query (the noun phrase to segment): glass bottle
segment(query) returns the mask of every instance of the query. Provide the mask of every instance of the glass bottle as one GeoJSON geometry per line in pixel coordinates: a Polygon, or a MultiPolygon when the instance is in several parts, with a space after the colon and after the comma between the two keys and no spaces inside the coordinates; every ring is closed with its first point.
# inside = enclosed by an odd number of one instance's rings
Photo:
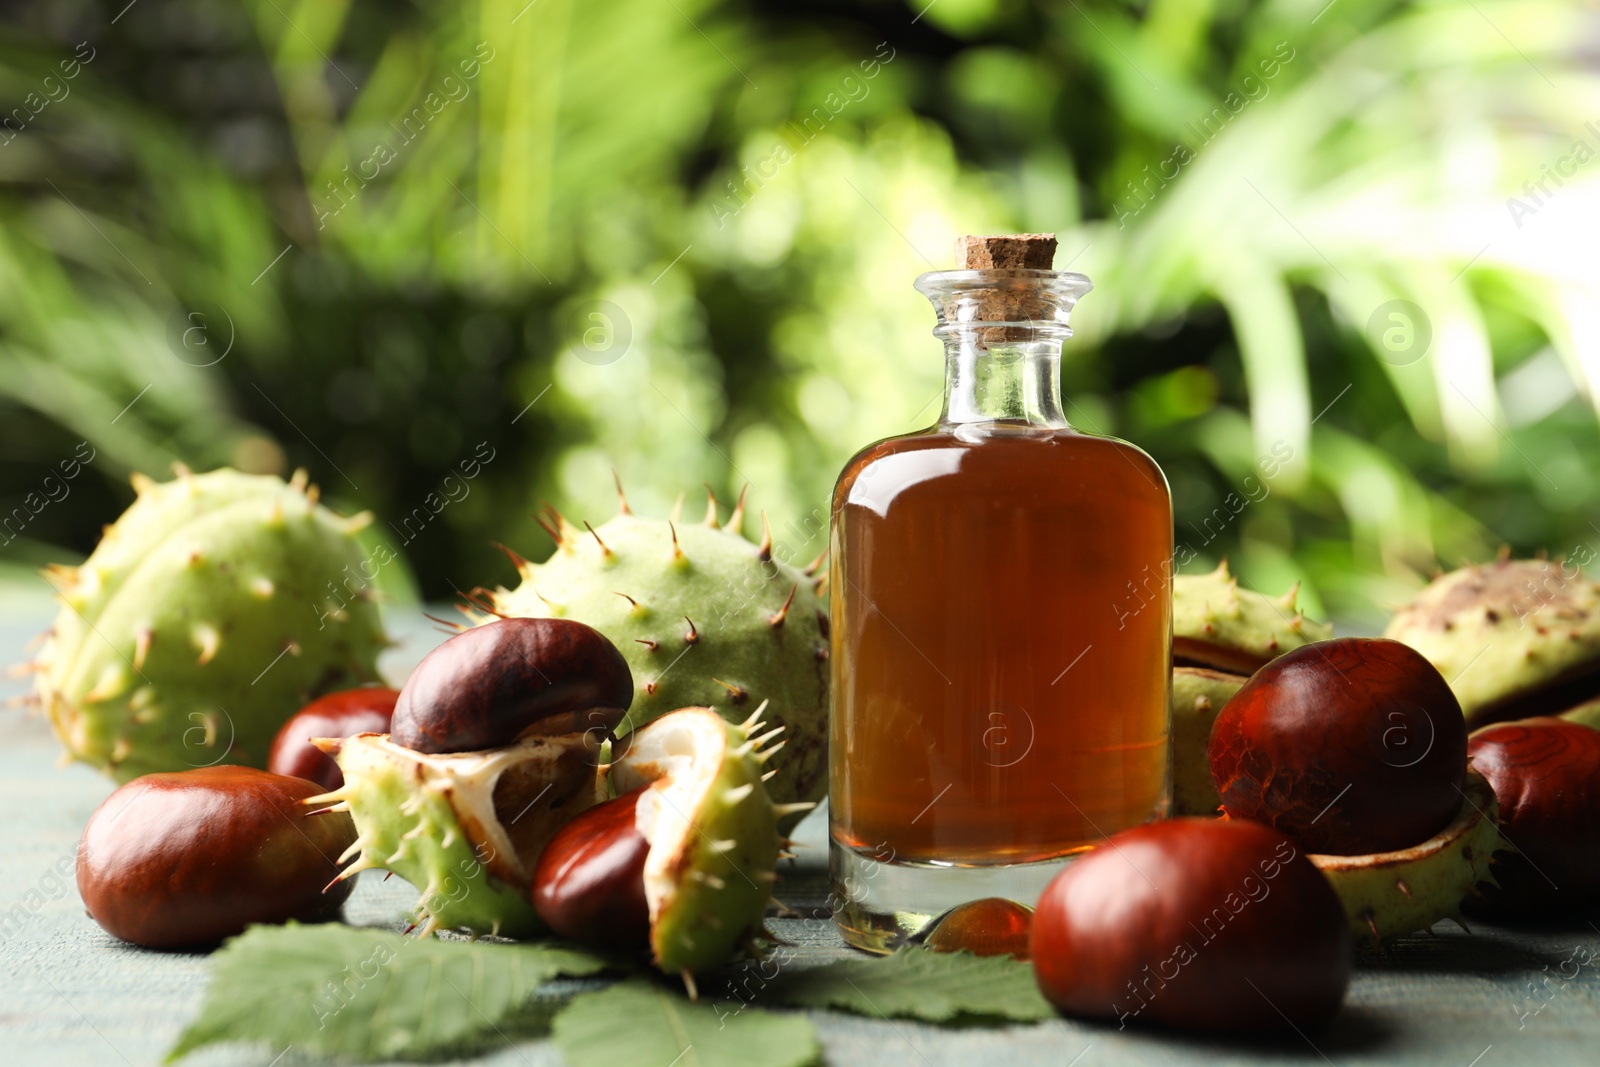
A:
{"type": "Polygon", "coordinates": [[[1066,860],[1120,830],[1166,815],[1169,793],[1170,586],[1173,534],[1169,486],[1155,461],[1131,444],[1071,427],[1063,412],[1058,372],[1071,309],[1092,286],[1084,275],[1034,268],[932,271],[915,284],[935,305],[946,357],[946,399],[938,424],[863,448],[844,468],[833,495],[831,544],[832,700],[830,798],[830,860],[835,918],[848,943],[879,952],[949,908],[982,897],[1005,897],[1030,905],[1066,860]]]}

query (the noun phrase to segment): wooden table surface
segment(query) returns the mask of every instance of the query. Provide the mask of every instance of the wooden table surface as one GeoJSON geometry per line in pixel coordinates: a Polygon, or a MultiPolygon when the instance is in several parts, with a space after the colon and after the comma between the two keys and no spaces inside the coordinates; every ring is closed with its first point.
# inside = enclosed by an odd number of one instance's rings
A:
{"type": "MultiPolygon", "coordinates": [[[[1475,925],[1471,934],[1442,923],[1435,936],[1403,938],[1380,960],[1366,959],[1358,968],[1345,1007],[1326,1031],[1261,1046],[1059,1021],[1031,1026],[953,1029],[825,1012],[811,1013],[829,1064],[1109,1067],[1205,1062],[1209,1064],[1409,1064],[1454,1067],[1600,1064],[1600,958],[1600,927],[1581,920],[1545,929],[1512,930],[1475,925]]],[[[208,970],[206,955],[147,952],[115,941],[85,916],[72,879],[75,847],[82,825],[113,785],[84,766],[58,767],[59,748],[42,720],[13,713],[0,717],[0,789],[7,814],[0,825],[0,1065],[156,1064],[199,1005],[208,970]]],[[[777,893],[789,904],[811,914],[825,897],[824,822],[815,816],[804,826],[802,858],[785,869],[777,893]]],[[[400,923],[416,892],[402,882],[364,874],[345,912],[354,924],[400,923]]],[[[50,619],[50,605],[36,596],[7,593],[0,601],[0,664],[20,661],[26,641],[50,619]]],[[[799,945],[802,961],[825,961],[849,955],[826,918],[772,920],[780,935],[799,945]]],[[[396,679],[438,639],[417,614],[391,621],[405,642],[384,667],[396,679]]],[[[183,1062],[195,1065],[272,1064],[282,1049],[229,1045],[202,1051],[183,1062]]],[[[536,1041],[506,1047],[478,1062],[542,1067],[562,1063],[552,1046],[536,1041]]],[[[278,1063],[305,1062],[291,1049],[278,1063]]],[[[25,683],[7,681],[7,696],[25,683]]]]}

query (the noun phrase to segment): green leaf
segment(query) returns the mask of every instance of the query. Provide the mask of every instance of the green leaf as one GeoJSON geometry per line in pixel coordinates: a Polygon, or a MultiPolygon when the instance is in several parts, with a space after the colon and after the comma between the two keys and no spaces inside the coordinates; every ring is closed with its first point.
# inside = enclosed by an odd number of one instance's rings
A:
{"type": "Polygon", "coordinates": [[[873,1017],[903,1017],[935,1022],[950,1021],[963,1016],[1037,1022],[1054,1016],[1054,1010],[1039,993],[1031,966],[1007,957],[981,957],[966,953],[941,953],[910,947],[885,958],[848,960],[791,973],[774,985],[774,996],[787,1003],[811,1007],[831,1007],[873,1017]]]}
{"type": "Polygon", "coordinates": [[[798,1015],[779,1015],[750,1007],[734,1013],[705,1002],[693,1003],[652,981],[634,978],[598,992],[579,995],[554,1020],[552,1037],[571,1067],[616,1067],[620,1064],[656,1064],[662,1067],[799,1067],[816,1061],[820,1050],[810,1021],[798,1015]]]}
{"type": "Polygon", "coordinates": [[[290,924],[282,927],[256,926],[226,944],[213,958],[212,977],[202,1009],[166,1057],[169,1063],[203,1046],[230,1041],[265,1041],[311,1053],[334,1054],[367,1060],[416,1055],[464,1042],[492,1028],[498,1031],[523,1009],[533,991],[554,977],[594,974],[611,965],[606,959],[568,948],[540,944],[516,945],[409,938],[384,930],[290,924]]]}

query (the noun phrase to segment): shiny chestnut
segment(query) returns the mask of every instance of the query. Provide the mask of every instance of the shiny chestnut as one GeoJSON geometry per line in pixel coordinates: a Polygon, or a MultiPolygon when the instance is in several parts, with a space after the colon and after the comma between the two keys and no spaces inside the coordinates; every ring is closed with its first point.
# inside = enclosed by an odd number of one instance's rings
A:
{"type": "Polygon", "coordinates": [[[1264,666],[1229,700],[1214,722],[1207,752],[1211,773],[1228,815],[1263,822],[1291,836],[1311,853],[1354,855],[1391,851],[1421,843],[1448,824],[1461,808],[1466,766],[1466,728],[1460,705],[1445,680],[1429,662],[1407,645],[1386,639],[1347,638],[1313,643],[1290,652],[1264,666]]]}
{"type": "Polygon", "coordinates": [[[349,815],[332,812],[311,818],[301,801],[322,791],[312,782],[245,767],[221,766],[146,775],[121,786],[98,807],[84,831],[77,859],[77,887],[90,916],[115,937],[151,948],[195,948],[213,945],[253,924],[324,920],[334,916],[354,886],[348,880],[324,889],[339,872],[338,857],[356,838],[349,815]]]}
{"type": "Polygon", "coordinates": [[[636,826],[636,810],[643,787],[586,810],[558,831],[541,854],[535,870],[532,890],[535,909],[553,932],[574,942],[599,948],[641,952],[649,949],[650,917],[644,886],[644,867],[650,844],[636,826]]]}
{"type": "Polygon", "coordinates": [[[316,782],[326,791],[337,790],[343,783],[343,777],[335,760],[311,743],[312,738],[347,738],[359,733],[388,733],[399,692],[392,689],[370,686],[330,693],[309,703],[286,722],[275,737],[268,758],[267,769],[274,773],[316,782]]]}
{"type": "Polygon", "coordinates": [[[476,751],[505,745],[523,735],[608,732],[624,718],[633,696],[633,679],[625,658],[605,636],[585,624],[565,619],[507,618],[464,631],[440,645],[420,662],[402,688],[393,713],[391,739],[397,744],[425,753],[476,751]]]}
{"type": "Polygon", "coordinates": [[[1032,918],[1031,955],[1040,990],[1062,1013],[1116,1021],[1122,1025],[1151,1023],[1192,1030],[1245,1033],[1314,1028],[1334,1015],[1343,1000],[1351,970],[1351,939],[1344,909],[1331,886],[1294,841],[1264,825],[1243,821],[1186,818],[1144,825],[1116,835],[1063,870],[1047,887],[1032,918]]]}
{"type": "Polygon", "coordinates": [[[967,902],[955,906],[931,920],[909,940],[940,952],[969,952],[978,956],[1007,955],[1019,960],[1028,959],[1033,909],[1008,899],[991,897],[967,902]]]}
{"type": "Polygon", "coordinates": [[[1506,851],[1497,854],[1492,872],[1498,885],[1482,884],[1483,900],[1474,902],[1473,910],[1498,917],[1526,917],[1584,909],[1600,903],[1600,731],[1550,716],[1488,726],[1472,734],[1467,745],[1474,769],[1485,777],[1496,794],[1506,851]]]}

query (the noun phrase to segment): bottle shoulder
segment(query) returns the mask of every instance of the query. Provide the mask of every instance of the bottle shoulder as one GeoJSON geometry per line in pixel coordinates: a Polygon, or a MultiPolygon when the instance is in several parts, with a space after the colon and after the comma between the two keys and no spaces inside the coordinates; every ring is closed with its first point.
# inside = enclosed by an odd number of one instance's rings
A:
{"type": "Polygon", "coordinates": [[[843,467],[839,480],[841,484],[875,464],[907,453],[932,452],[974,453],[980,455],[1010,456],[1030,453],[1076,460],[1099,455],[1121,457],[1142,471],[1165,478],[1157,462],[1139,446],[1117,437],[1080,431],[1071,427],[1047,430],[986,427],[951,429],[932,427],[878,440],[858,450],[843,467]]]}
{"type": "Polygon", "coordinates": [[[903,487],[959,473],[993,484],[996,478],[1007,483],[1033,469],[1042,478],[1073,470],[1081,477],[1096,469],[1105,477],[1125,479],[1134,495],[1141,495],[1141,486],[1150,494],[1170,500],[1170,490],[1162,469],[1144,449],[1118,438],[1082,432],[1071,428],[1048,429],[987,425],[949,428],[933,427],[877,441],[859,450],[845,465],[836,484],[833,499],[835,509],[851,498],[856,485],[866,481],[885,490],[892,486],[903,487]]]}
{"type": "Polygon", "coordinates": [[[910,453],[947,450],[958,445],[949,434],[943,433],[936,427],[930,427],[878,440],[861,448],[846,462],[836,482],[833,499],[835,508],[847,498],[854,483],[866,472],[872,471],[871,476],[876,476],[875,466],[882,466],[886,459],[910,453]]]}

